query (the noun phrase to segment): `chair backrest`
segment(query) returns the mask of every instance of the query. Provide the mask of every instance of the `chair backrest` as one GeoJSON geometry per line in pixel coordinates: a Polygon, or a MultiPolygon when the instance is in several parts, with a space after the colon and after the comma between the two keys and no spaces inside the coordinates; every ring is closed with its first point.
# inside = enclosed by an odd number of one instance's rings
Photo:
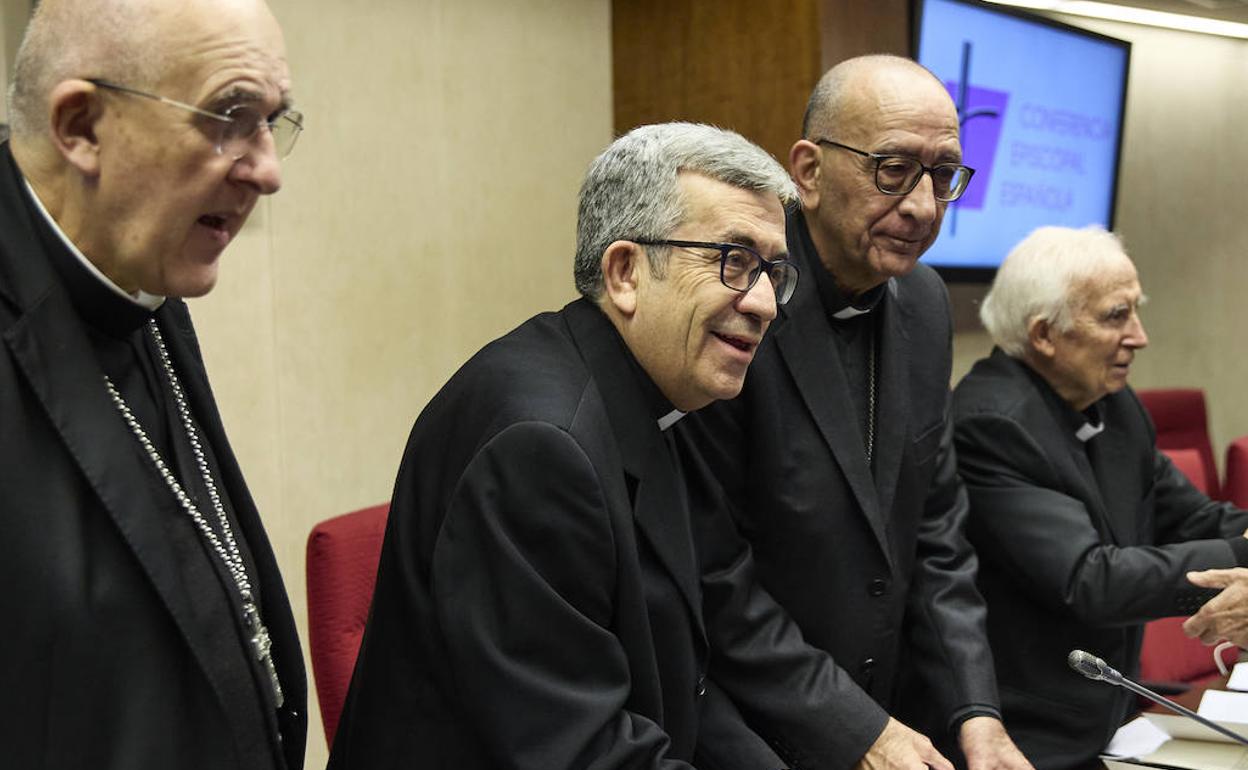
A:
{"type": "Polygon", "coordinates": [[[1206,403],[1203,390],[1192,388],[1137,389],[1137,395],[1148,412],[1156,428],[1158,448],[1165,450],[1189,448],[1197,450],[1200,454],[1204,465],[1204,491],[1212,497],[1221,499],[1221,492],[1215,459],[1208,431],[1206,403]]]}
{"type": "MultiPolygon", "coordinates": [[[[1198,640],[1189,638],[1182,631],[1183,617],[1168,617],[1146,623],[1141,656],[1141,679],[1154,683],[1194,683],[1218,673],[1212,656],[1213,648],[1206,646],[1198,640]]],[[[1206,476],[1203,458],[1196,448],[1162,450],[1199,490],[1207,493],[1204,480],[1206,476]]],[[[1232,665],[1237,655],[1237,651],[1227,650],[1223,661],[1232,665]]]]}
{"type": "Polygon", "coordinates": [[[333,518],[315,525],[309,537],[307,547],[307,587],[310,655],[326,739],[331,746],[356,661],[371,603],[389,506],[382,504],[333,518]]]}
{"type": "Polygon", "coordinates": [[[1225,481],[1223,488],[1223,498],[1231,502],[1238,507],[1248,509],[1248,435],[1233,440],[1228,446],[1226,454],[1225,481]]]}

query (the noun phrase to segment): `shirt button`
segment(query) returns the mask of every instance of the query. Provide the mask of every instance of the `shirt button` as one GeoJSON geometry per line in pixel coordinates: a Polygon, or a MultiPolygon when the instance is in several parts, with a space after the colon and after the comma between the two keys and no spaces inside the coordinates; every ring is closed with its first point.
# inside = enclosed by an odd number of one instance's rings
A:
{"type": "Polygon", "coordinates": [[[873,597],[878,597],[883,595],[886,593],[888,585],[887,581],[883,579],[875,579],[870,582],[868,586],[869,595],[873,597]]]}
{"type": "Polygon", "coordinates": [[[860,670],[862,674],[870,674],[873,670],[876,664],[875,658],[865,658],[860,665],[860,670]]]}

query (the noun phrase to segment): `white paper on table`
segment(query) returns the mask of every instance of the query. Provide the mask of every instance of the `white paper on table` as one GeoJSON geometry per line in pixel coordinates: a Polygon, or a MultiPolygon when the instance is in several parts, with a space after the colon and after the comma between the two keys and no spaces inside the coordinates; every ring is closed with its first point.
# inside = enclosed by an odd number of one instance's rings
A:
{"type": "Polygon", "coordinates": [[[1174,768],[1189,768],[1193,770],[1243,770],[1248,767],[1248,751],[1237,744],[1233,744],[1178,740],[1171,740],[1164,744],[1155,752],[1139,759],[1152,765],[1174,768]]]}
{"type": "Polygon", "coordinates": [[[1137,717],[1117,730],[1103,754],[1114,757],[1136,757],[1151,754],[1171,737],[1148,719],[1137,717]]]}
{"type": "MultiPolygon", "coordinates": [[[[1211,730],[1193,719],[1175,714],[1160,714],[1149,711],[1144,713],[1143,718],[1160,727],[1161,731],[1173,738],[1180,738],[1191,741],[1212,741],[1216,743],[1235,743],[1234,739],[1228,738],[1216,730],[1211,730]]],[[[1218,720],[1218,724],[1233,732],[1240,733],[1245,732],[1246,725],[1218,720]]]]}
{"type": "Polygon", "coordinates": [[[1230,677],[1226,686],[1228,690],[1243,691],[1248,691],[1248,662],[1242,662],[1234,664],[1230,677]]]}
{"type": "Polygon", "coordinates": [[[1236,730],[1234,724],[1229,728],[1242,734],[1248,725],[1248,693],[1211,690],[1207,690],[1204,694],[1197,712],[1202,716],[1220,723],[1224,722],[1238,723],[1240,729],[1236,730]]]}

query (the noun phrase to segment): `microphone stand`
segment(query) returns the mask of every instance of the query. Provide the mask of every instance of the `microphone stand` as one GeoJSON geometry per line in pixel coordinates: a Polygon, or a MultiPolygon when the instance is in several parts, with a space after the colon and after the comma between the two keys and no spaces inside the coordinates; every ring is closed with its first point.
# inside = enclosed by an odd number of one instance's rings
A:
{"type": "Polygon", "coordinates": [[[1208,728],[1244,746],[1248,746],[1248,738],[1226,728],[1173,701],[1162,696],[1124,676],[1101,659],[1077,650],[1072,652],[1068,661],[1075,670],[1090,679],[1103,681],[1125,688],[1183,716],[1187,717],[1208,728]]]}

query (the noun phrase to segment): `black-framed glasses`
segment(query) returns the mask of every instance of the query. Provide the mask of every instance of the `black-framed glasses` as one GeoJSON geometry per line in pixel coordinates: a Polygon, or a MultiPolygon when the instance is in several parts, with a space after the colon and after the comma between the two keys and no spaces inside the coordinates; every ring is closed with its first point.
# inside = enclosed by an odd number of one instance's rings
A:
{"type": "Polygon", "coordinates": [[[738,244],[714,242],[662,239],[658,240],[636,240],[637,244],[644,245],[713,249],[719,251],[720,280],[725,287],[744,293],[751,290],[765,270],[771,282],[777,304],[782,306],[790,299],[797,285],[799,273],[797,265],[786,259],[767,260],[752,248],[738,244]]]}
{"type": "Polygon", "coordinates": [[[207,111],[186,103],[98,78],[84,79],[98,87],[157,101],[164,104],[186,110],[211,121],[207,133],[212,140],[217,153],[238,160],[249,152],[253,141],[262,127],[266,127],[272,137],[278,158],[283,159],[289,156],[303,127],[303,115],[300,111],[285,109],[271,117],[264,114],[251,104],[235,104],[221,113],[207,111]]]}
{"type": "Polygon", "coordinates": [[[854,153],[875,161],[874,180],[878,190],[886,195],[903,196],[909,194],[917,185],[923,173],[928,173],[932,180],[934,195],[937,201],[949,202],[957,200],[965,191],[975,170],[962,164],[942,163],[930,167],[911,157],[883,154],[868,152],[825,138],[813,140],[819,145],[828,145],[854,153]]]}

